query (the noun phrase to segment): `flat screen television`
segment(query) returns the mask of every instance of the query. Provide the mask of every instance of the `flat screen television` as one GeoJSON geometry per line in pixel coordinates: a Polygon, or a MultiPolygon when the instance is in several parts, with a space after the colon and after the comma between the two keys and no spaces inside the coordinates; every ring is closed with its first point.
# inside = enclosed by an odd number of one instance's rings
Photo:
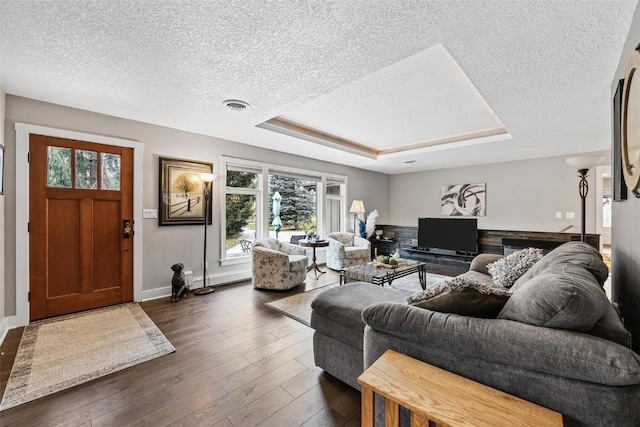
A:
{"type": "Polygon", "coordinates": [[[418,247],[426,249],[436,249],[474,254],[478,252],[477,243],[477,219],[429,218],[419,218],[418,229],[418,247]]]}

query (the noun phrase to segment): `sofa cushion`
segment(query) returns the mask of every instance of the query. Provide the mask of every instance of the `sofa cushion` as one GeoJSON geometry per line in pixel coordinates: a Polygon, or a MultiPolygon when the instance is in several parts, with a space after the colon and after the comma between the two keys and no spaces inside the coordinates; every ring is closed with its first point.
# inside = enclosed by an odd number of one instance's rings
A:
{"type": "Polygon", "coordinates": [[[357,348],[363,349],[363,340],[364,322],[361,316],[362,310],[372,304],[386,301],[393,302],[404,302],[406,297],[401,292],[364,282],[354,282],[323,291],[315,297],[311,304],[312,309],[311,326],[318,333],[326,335],[357,348]]]}
{"type": "Polygon", "coordinates": [[[592,328],[604,313],[609,303],[607,298],[602,289],[586,269],[570,264],[552,266],[515,289],[513,293],[498,316],[498,318],[518,321],[524,323],[552,328],[582,331],[587,331],[592,328]]]}
{"type": "MultiPolygon", "coordinates": [[[[512,376],[508,379],[513,382],[523,381],[522,387],[527,387],[526,381],[538,372],[598,384],[618,386],[640,385],[640,355],[627,348],[587,334],[564,330],[539,327],[502,319],[483,319],[438,312],[395,303],[380,303],[366,308],[362,315],[365,322],[372,329],[396,338],[394,348],[401,351],[405,343],[416,343],[424,348],[426,352],[440,353],[453,362],[459,357],[511,366],[520,371],[521,376],[512,376]]],[[[555,393],[563,393],[562,389],[555,389],[555,393]]]]}
{"type": "Polygon", "coordinates": [[[608,268],[602,260],[602,257],[598,250],[586,243],[576,241],[573,241],[562,244],[546,255],[517,280],[513,287],[514,291],[521,285],[550,267],[557,265],[572,264],[584,268],[592,274],[596,279],[598,283],[602,286],[607,279],[609,273],[608,268]]]}
{"type": "Polygon", "coordinates": [[[495,284],[506,287],[510,287],[537,262],[543,257],[543,253],[542,249],[534,248],[526,248],[512,253],[507,256],[487,265],[487,270],[492,277],[495,284]]]}
{"type": "Polygon", "coordinates": [[[345,259],[363,259],[364,263],[368,262],[370,257],[370,249],[366,247],[348,246],[344,246],[345,254],[345,259]]]}
{"type": "Polygon", "coordinates": [[[505,304],[511,294],[507,288],[501,288],[479,281],[467,276],[458,276],[453,278],[437,282],[426,289],[411,296],[407,300],[409,304],[418,307],[446,313],[454,313],[468,316],[488,318],[495,318],[505,304]]]}

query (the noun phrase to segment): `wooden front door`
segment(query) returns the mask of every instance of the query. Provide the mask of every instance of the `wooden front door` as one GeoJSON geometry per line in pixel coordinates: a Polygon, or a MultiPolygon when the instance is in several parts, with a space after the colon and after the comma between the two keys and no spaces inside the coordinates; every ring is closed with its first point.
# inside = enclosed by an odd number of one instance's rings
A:
{"type": "Polygon", "coordinates": [[[30,135],[30,169],[29,173],[30,201],[29,235],[30,253],[30,319],[35,320],[134,300],[133,299],[133,149],[38,135],[30,135]],[[125,230],[127,220],[131,230],[125,230]]]}

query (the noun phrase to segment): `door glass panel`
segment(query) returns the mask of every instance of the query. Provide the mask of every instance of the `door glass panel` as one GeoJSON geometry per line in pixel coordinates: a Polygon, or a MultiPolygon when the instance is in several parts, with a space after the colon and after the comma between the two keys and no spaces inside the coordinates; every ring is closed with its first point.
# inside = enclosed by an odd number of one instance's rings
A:
{"type": "Polygon", "coordinates": [[[97,152],[82,150],[76,150],[76,188],[87,189],[97,189],[97,152]]]}
{"type": "Polygon", "coordinates": [[[48,186],[53,187],[72,188],[71,155],[71,149],[67,148],[48,146],[48,186]]]}
{"type": "Polygon", "coordinates": [[[106,190],[120,190],[121,170],[121,156],[117,154],[105,153],[101,153],[101,189],[106,190]]]}

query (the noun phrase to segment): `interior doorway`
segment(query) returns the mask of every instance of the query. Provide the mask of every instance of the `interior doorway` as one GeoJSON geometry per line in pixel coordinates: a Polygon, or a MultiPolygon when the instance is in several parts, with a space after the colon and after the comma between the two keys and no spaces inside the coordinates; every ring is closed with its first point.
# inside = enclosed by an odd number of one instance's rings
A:
{"type": "Polygon", "coordinates": [[[608,266],[610,273],[609,279],[605,282],[605,289],[609,297],[611,297],[611,275],[612,261],[611,254],[612,250],[611,227],[611,217],[613,200],[611,166],[606,165],[596,167],[596,204],[595,208],[596,214],[596,233],[600,234],[600,249],[604,262],[608,266]]]}

